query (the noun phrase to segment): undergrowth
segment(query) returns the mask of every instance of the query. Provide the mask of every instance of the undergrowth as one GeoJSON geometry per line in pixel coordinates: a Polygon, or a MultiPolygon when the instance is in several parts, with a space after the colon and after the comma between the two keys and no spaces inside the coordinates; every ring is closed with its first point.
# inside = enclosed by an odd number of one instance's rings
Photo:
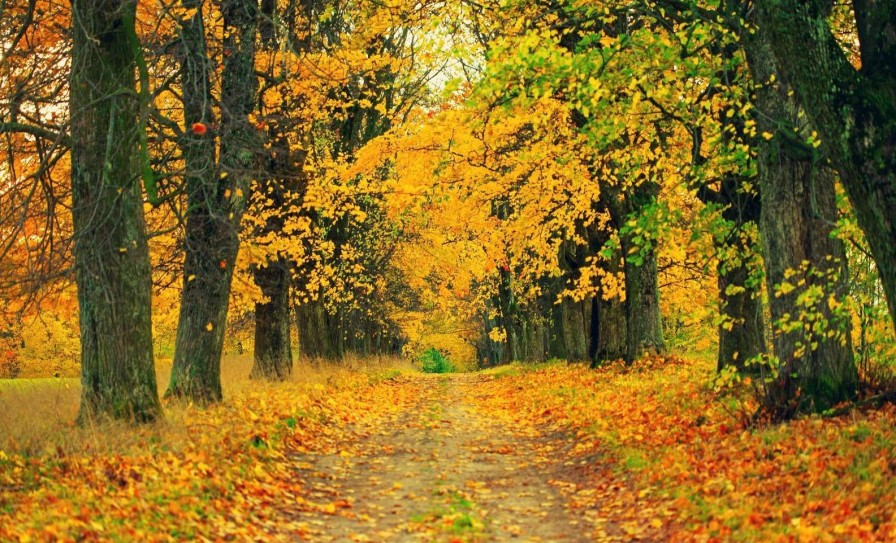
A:
{"type": "Polygon", "coordinates": [[[455,372],[456,368],[452,362],[440,351],[434,348],[429,348],[420,355],[418,359],[421,366],[421,370],[425,373],[434,373],[438,374],[455,372]]]}

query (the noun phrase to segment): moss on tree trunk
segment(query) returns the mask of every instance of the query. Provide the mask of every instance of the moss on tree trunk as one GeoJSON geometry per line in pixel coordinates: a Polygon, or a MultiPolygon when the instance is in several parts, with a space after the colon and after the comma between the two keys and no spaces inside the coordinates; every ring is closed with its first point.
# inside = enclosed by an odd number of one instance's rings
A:
{"type": "Polygon", "coordinates": [[[778,371],[767,387],[765,407],[775,418],[787,418],[800,411],[820,411],[853,397],[859,381],[851,349],[849,320],[845,312],[836,310],[846,291],[843,243],[832,235],[837,219],[834,177],[811,146],[806,145],[797,130],[798,109],[784,83],[769,84],[777,67],[770,48],[761,36],[745,39],[747,57],[754,80],[763,84],[755,92],[759,131],[774,135],[771,140],[760,145],[757,160],[762,207],[760,224],[774,333],[773,342],[778,371]]]}
{"type": "Polygon", "coordinates": [[[71,81],[72,209],[74,224],[74,263],[78,294],[81,344],[82,394],[79,418],[82,422],[99,416],[143,422],[153,421],[161,415],[152,356],[151,311],[151,273],[144,219],[140,177],[145,165],[138,151],[143,128],[138,113],[141,106],[135,83],[136,58],[140,53],[134,28],[136,2],[117,0],[79,0],[73,3],[73,33],[71,81]]]}

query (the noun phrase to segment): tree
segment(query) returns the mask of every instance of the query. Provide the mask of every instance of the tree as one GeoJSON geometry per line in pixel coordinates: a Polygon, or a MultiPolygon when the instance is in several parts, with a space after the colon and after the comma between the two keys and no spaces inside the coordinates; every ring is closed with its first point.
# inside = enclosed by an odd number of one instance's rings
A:
{"type": "Polygon", "coordinates": [[[224,62],[221,87],[218,161],[216,157],[210,78],[210,61],[207,55],[201,5],[197,0],[185,0],[184,7],[194,11],[183,25],[181,44],[183,48],[182,77],[186,131],[183,148],[186,165],[186,182],[187,203],[184,278],[173,366],[166,396],[187,398],[202,403],[216,402],[222,398],[220,366],[234,267],[239,245],[239,227],[260,148],[259,135],[248,117],[255,105],[255,45],[258,22],[258,4],[252,0],[227,0],[222,4],[223,46],[224,62]]]}
{"type": "Polygon", "coordinates": [[[142,95],[136,92],[135,67],[144,66],[135,28],[136,0],[77,0],[72,5],[73,36],[70,90],[72,157],[72,211],[74,223],[74,263],[78,292],[82,362],[81,422],[101,415],[149,423],[161,415],[152,357],[151,299],[151,276],[140,180],[149,165],[139,151],[144,127],[140,113],[148,83],[145,72],[141,72],[142,95]]]}
{"type": "MultiPolygon", "coordinates": [[[[276,252],[263,263],[255,265],[252,271],[253,278],[265,299],[255,303],[255,324],[254,363],[249,376],[254,379],[262,378],[272,381],[286,380],[292,372],[293,363],[291,339],[290,290],[294,265],[292,259],[283,252],[276,252]]],[[[287,198],[288,189],[302,184],[295,182],[304,178],[300,171],[303,161],[295,153],[291,153],[288,137],[278,134],[279,127],[272,125],[269,129],[269,139],[272,143],[267,174],[257,181],[257,188],[253,193],[256,201],[258,220],[263,221],[254,234],[276,236],[282,233],[286,225],[286,208],[290,203],[287,198]]]]}
{"type": "Polygon", "coordinates": [[[762,0],[756,4],[758,31],[764,37],[774,55],[777,67],[819,135],[821,148],[834,166],[853,206],[857,221],[864,232],[878,268],[888,302],[891,320],[896,328],[896,222],[892,218],[896,203],[896,56],[896,5],[891,1],[857,1],[852,4],[854,16],[845,16],[856,30],[861,68],[854,65],[835,37],[829,18],[834,2],[800,2],[796,0],[762,0]]]}
{"type": "Polygon", "coordinates": [[[254,275],[256,283],[267,300],[255,303],[255,326],[254,363],[250,374],[250,378],[262,378],[272,381],[286,380],[292,372],[293,365],[291,343],[289,286],[291,282],[291,267],[286,259],[279,259],[255,271],[254,275]]]}
{"type": "MultiPolygon", "coordinates": [[[[706,96],[723,95],[722,105],[718,108],[717,121],[720,131],[720,140],[715,147],[705,152],[731,157],[732,167],[719,171],[719,179],[705,179],[698,183],[698,195],[708,208],[718,212],[718,223],[711,231],[717,263],[719,314],[717,370],[722,373],[726,368],[733,368],[740,373],[758,373],[762,365],[761,358],[767,351],[765,311],[763,301],[762,251],[758,237],[761,203],[755,168],[748,154],[742,152],[743,146],[755,147],[759,140],[749,108],[745,108],[743,93],[749,88],[749,74],[744,64],[742,48],[733,33],[725,33],[723,26],[712,25],[719,44],[711,51],[721,63],[713,81],[708,84],[706,96]]],[[[704,129],[694,126],[691,130],[696,176],[709,160],[701,151],[704,129]]]]}
{"type": "Polygon", "coordinates": [[[745,51],[756,88],[757,127],[766,141],[759,146],[757,165],[762,203],[760,226],[765,256],[765,266],[774,330],[773,342],[777,368],[766,394],[766,410],[777,418],[788,418],[798,411],[821,411],[854,396],[858,385],[858,375],[852,354],[849,317],[842,304],[846,294],[845,252],[842,243],[833,233],[837,218],[834,178],[814,146],[803,139],[798,107],[789,94],[789,87],[776,80],[775,60],[768,45],[761,35],[744,38],[745,51]]]}

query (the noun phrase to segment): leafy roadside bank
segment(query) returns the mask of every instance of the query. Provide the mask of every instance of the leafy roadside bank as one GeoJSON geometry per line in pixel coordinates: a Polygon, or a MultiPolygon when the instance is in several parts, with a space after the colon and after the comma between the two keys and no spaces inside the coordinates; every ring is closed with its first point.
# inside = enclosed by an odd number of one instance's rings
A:
{"type": "Polygon", "coordinates": [[[52,452],[37,455],[0,450],[0,541],[175,541],[202,537],[212,540],[289,540],[301,535],[303,527],[284,522],[283,507],[333,512],[335,504],[315,502],[294,475],[304,452],[340,452],[335,449],[342,427],[378,413],[401,410],[417,392],[394,371],[373,376],[363,373],[342,372],[338,378],[315,384],[293,382],[271,386],[257,383],[216,407],[169,406],[165,423],[140,429],[106,426],[72,430],[79,438],[52,452]]]}
{"type": "Polygon", "coordinates": [[[709,385],[714,368],[708,363],[671,359],[642,361],[630,368],[614,364],[596,371],[573,365],[499,369],[478,390],[484,407],[522,428],[548,424],[575,437],[577,455],[594,463],[593,469],[616,478],[591,488],[573,488],[573,500],[591,502],[607,524],[616,524],[628,538],[646,535],[672,541],[896,541],[896,511],[891,507],[896,497],[896,408],[889,406],[877,411],[857,412],[835,419],[806,418],[788,424],[749,430],[740,425],[734,402],[715,393],[709,385]]]}

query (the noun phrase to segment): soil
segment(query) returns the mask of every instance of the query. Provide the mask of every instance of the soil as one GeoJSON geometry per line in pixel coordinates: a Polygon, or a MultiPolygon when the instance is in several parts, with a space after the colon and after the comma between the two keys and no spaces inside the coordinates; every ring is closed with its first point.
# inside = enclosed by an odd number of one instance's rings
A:
{"type": "Polygon", "coordinates": [[[575,487],[580,476],[577,462],[565,462],[570,441],[559,435],[515,429],[480,408],[475,395],[477,374],[417,375],[420,394],[411,405],[365,424],[349,427],[340,454],[304,455],[299,475],[310,490],[308,500],[329,505],[296,512],[295,522],[302,528],[300,541],[450,542],[522,541],[531,542],[591,542],[595,520],[586,511],[570,506],[562,489],[575,487]]]}

